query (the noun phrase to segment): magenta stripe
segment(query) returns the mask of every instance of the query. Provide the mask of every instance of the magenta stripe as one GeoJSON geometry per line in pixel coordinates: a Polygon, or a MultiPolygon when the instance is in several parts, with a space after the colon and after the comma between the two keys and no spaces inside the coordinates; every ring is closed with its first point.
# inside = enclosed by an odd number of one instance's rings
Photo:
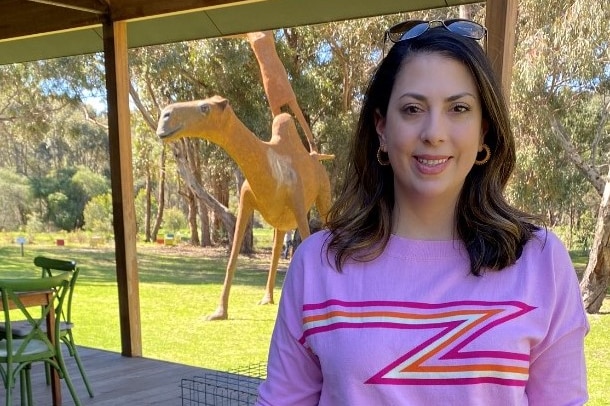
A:
{"type": "Polygon", "coordinates": [[[442,303],[429,303],[415,302],[393,301],[371,301],[349,302],[333,299],[322,302],[303,305],[303,311],[308,311],[317,310],[333,306],[348,307],[346,308],[379,306],[412,308],[421,309],[435,309],[462,306],[483,306],[487,307],[504,306],[512,306],[529,311],[536,308],[518,301],[501,301],[495,302],[466,300],[442,303]]]}
{"type": "Polygon", "coordinates": [[[397,378],[383,378],[376,376],[366,381],[365,384],[380,384],[403,385],[467,385],[491,383],[506,386],[515,386],[522,387],[526,386],[527,380],[523,380],[507,379],[495,377],[458,378],[432,379],[415,379],[409,378],[405,379],[397,378]]]}
{"type": "Polygon", "coordinates": [[[463,347],[462,342],[455,347],[451,349],[448,353],[438,359],[443,359],[447,360],[454,359],[464,359],[487,358],[509,359],[521,361],[529,362],[530,358],[529,354],[525,354],[509,352],[499,351],[470,351],[466,352],[460,351],[457,350],[463,347]]]}

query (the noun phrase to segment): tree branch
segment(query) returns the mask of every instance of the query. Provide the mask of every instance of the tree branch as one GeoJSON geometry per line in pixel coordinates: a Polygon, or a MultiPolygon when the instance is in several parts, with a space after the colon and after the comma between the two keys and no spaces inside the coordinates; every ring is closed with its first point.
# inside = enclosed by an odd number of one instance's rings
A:
{"type": "Polygon", "coordinates": [[[565,152],[568,159],[574,163],[577,168],[581,171],[596,190],[600,196],[602,196],[605,184],[601,174],[596,168],[588,163],[582,158],[577,150],[567,136],[567,132],[565,128],[552,113],[550,116],[550,122],[553,133],[565,152]]]}

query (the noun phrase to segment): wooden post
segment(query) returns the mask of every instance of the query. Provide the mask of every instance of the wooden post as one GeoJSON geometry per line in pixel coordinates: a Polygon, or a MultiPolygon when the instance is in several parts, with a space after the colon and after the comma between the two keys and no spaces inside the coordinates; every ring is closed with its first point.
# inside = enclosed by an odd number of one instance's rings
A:
{"type": "Polygon", "coordinates": [[[487,52],[496,73],[502,84],[507,100],[509,100],[512,80],[512,73],[515,45],[515,35],[517,16],[518,0],[487,0],[486,5],[486,26],[488,30],[487,47],[487,52]]]}
{"type": "Polygon", "coordinates": [[[113,22],[108,19],[103,25],[108,113],[110,161],[113,208],[113,223],[115,236],[116,262],[122,355],[133,357],[142,355],[138,273],[136,247],[136,228],[133,183],[133,173],[131,145],[129,98],[129,81],[126,21],[113,22]]]}

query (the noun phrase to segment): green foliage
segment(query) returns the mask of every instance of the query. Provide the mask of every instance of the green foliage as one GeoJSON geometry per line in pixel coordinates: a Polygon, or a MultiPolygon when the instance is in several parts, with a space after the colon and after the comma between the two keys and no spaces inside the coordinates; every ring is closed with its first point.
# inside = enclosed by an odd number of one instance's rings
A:
{"type": "Polygon", "coordinates": [[[176,208],[169,208],[164,211],[163,227],[170,232],[175,233],[187,226],[186,218],[184,214],[180,209],[176,208]]]}
{"type": "Polygon", "coordinates": [[[77,167],[67,167],[52,171],[47,175],[40,178],[32,178],[30,182],[34,197],[43,203],[41,207],[47,211],[41,210],[37,215],[61,229],[70,231],[82,227],[84,220],[84,207],[93,196],[98,196],[109,192],[108,182],[103,176],[95,174],[87,168],[77,167]]]}
{"type": "Polygon", "coordinates": [[[29,210],[29,206],[32,201],[27,178],[6,169],[0,169],[0,190],[3,190],[0,194],[0,206],[3,210],[0,210],[0,229],[9,230],[15,230],[25,223],[26,216],[29,210]]]}
{"type": "Polygon", "coordinates": [[[80,187],[88,198],[91,198],[108,193],[110,190],[110,185],[108,179],[101,175],[95,173],[89,169],[84,167],[79,167],[77,171],[72,178],[72,182],[80,187]]]}
{"type": "Polygon", "coordinates": [[[46,228],[44,223],[40,219],[36,213],[32,213],[27,216],[27,222],[25,227],[25,231],[31,236],[35,234],[44,232],[46,228]]]}
{"type": "Polygon", "coordinates": [[[85,205],[84,213],[85,229],[103,235],[112,235],[113,231],[112,195],[109,192],[104,194],[95,196],[85,205]]]}
{"type": "Polygon", "coordinates": [[[553,228],[553,230],[560,238],[570,250],[574,250],[588,253],[592,246],[595,229],[595,212],[587,211],[577,217],[579,222],[578,224],[574,224],[560,225],[553,228]]]}

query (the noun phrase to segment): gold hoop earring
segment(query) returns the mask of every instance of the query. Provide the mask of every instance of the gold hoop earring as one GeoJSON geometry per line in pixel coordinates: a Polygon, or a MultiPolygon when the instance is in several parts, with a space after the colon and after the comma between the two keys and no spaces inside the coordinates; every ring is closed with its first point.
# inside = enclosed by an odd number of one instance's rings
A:
{"type": "Polygon", "coordinates": [[[486,154],[484,158],[479,160],[480,159],[476,159],[474,163],[476,164],[474,165],[483,165],[487,163],[490,160],[491,156],[491,152],[490,147],[486,144],[482,144],[482,147],[486,154]]]}
{"type": "Polygon", "coordinates": [[[382,152],[381,145],[378,149],[376,156],[377,156],[378,163],[382,166],[386,166],[390,165],[390,163],[389,159],[383,159],[381,154],[382,154],[383,150],[382,152]]]}

